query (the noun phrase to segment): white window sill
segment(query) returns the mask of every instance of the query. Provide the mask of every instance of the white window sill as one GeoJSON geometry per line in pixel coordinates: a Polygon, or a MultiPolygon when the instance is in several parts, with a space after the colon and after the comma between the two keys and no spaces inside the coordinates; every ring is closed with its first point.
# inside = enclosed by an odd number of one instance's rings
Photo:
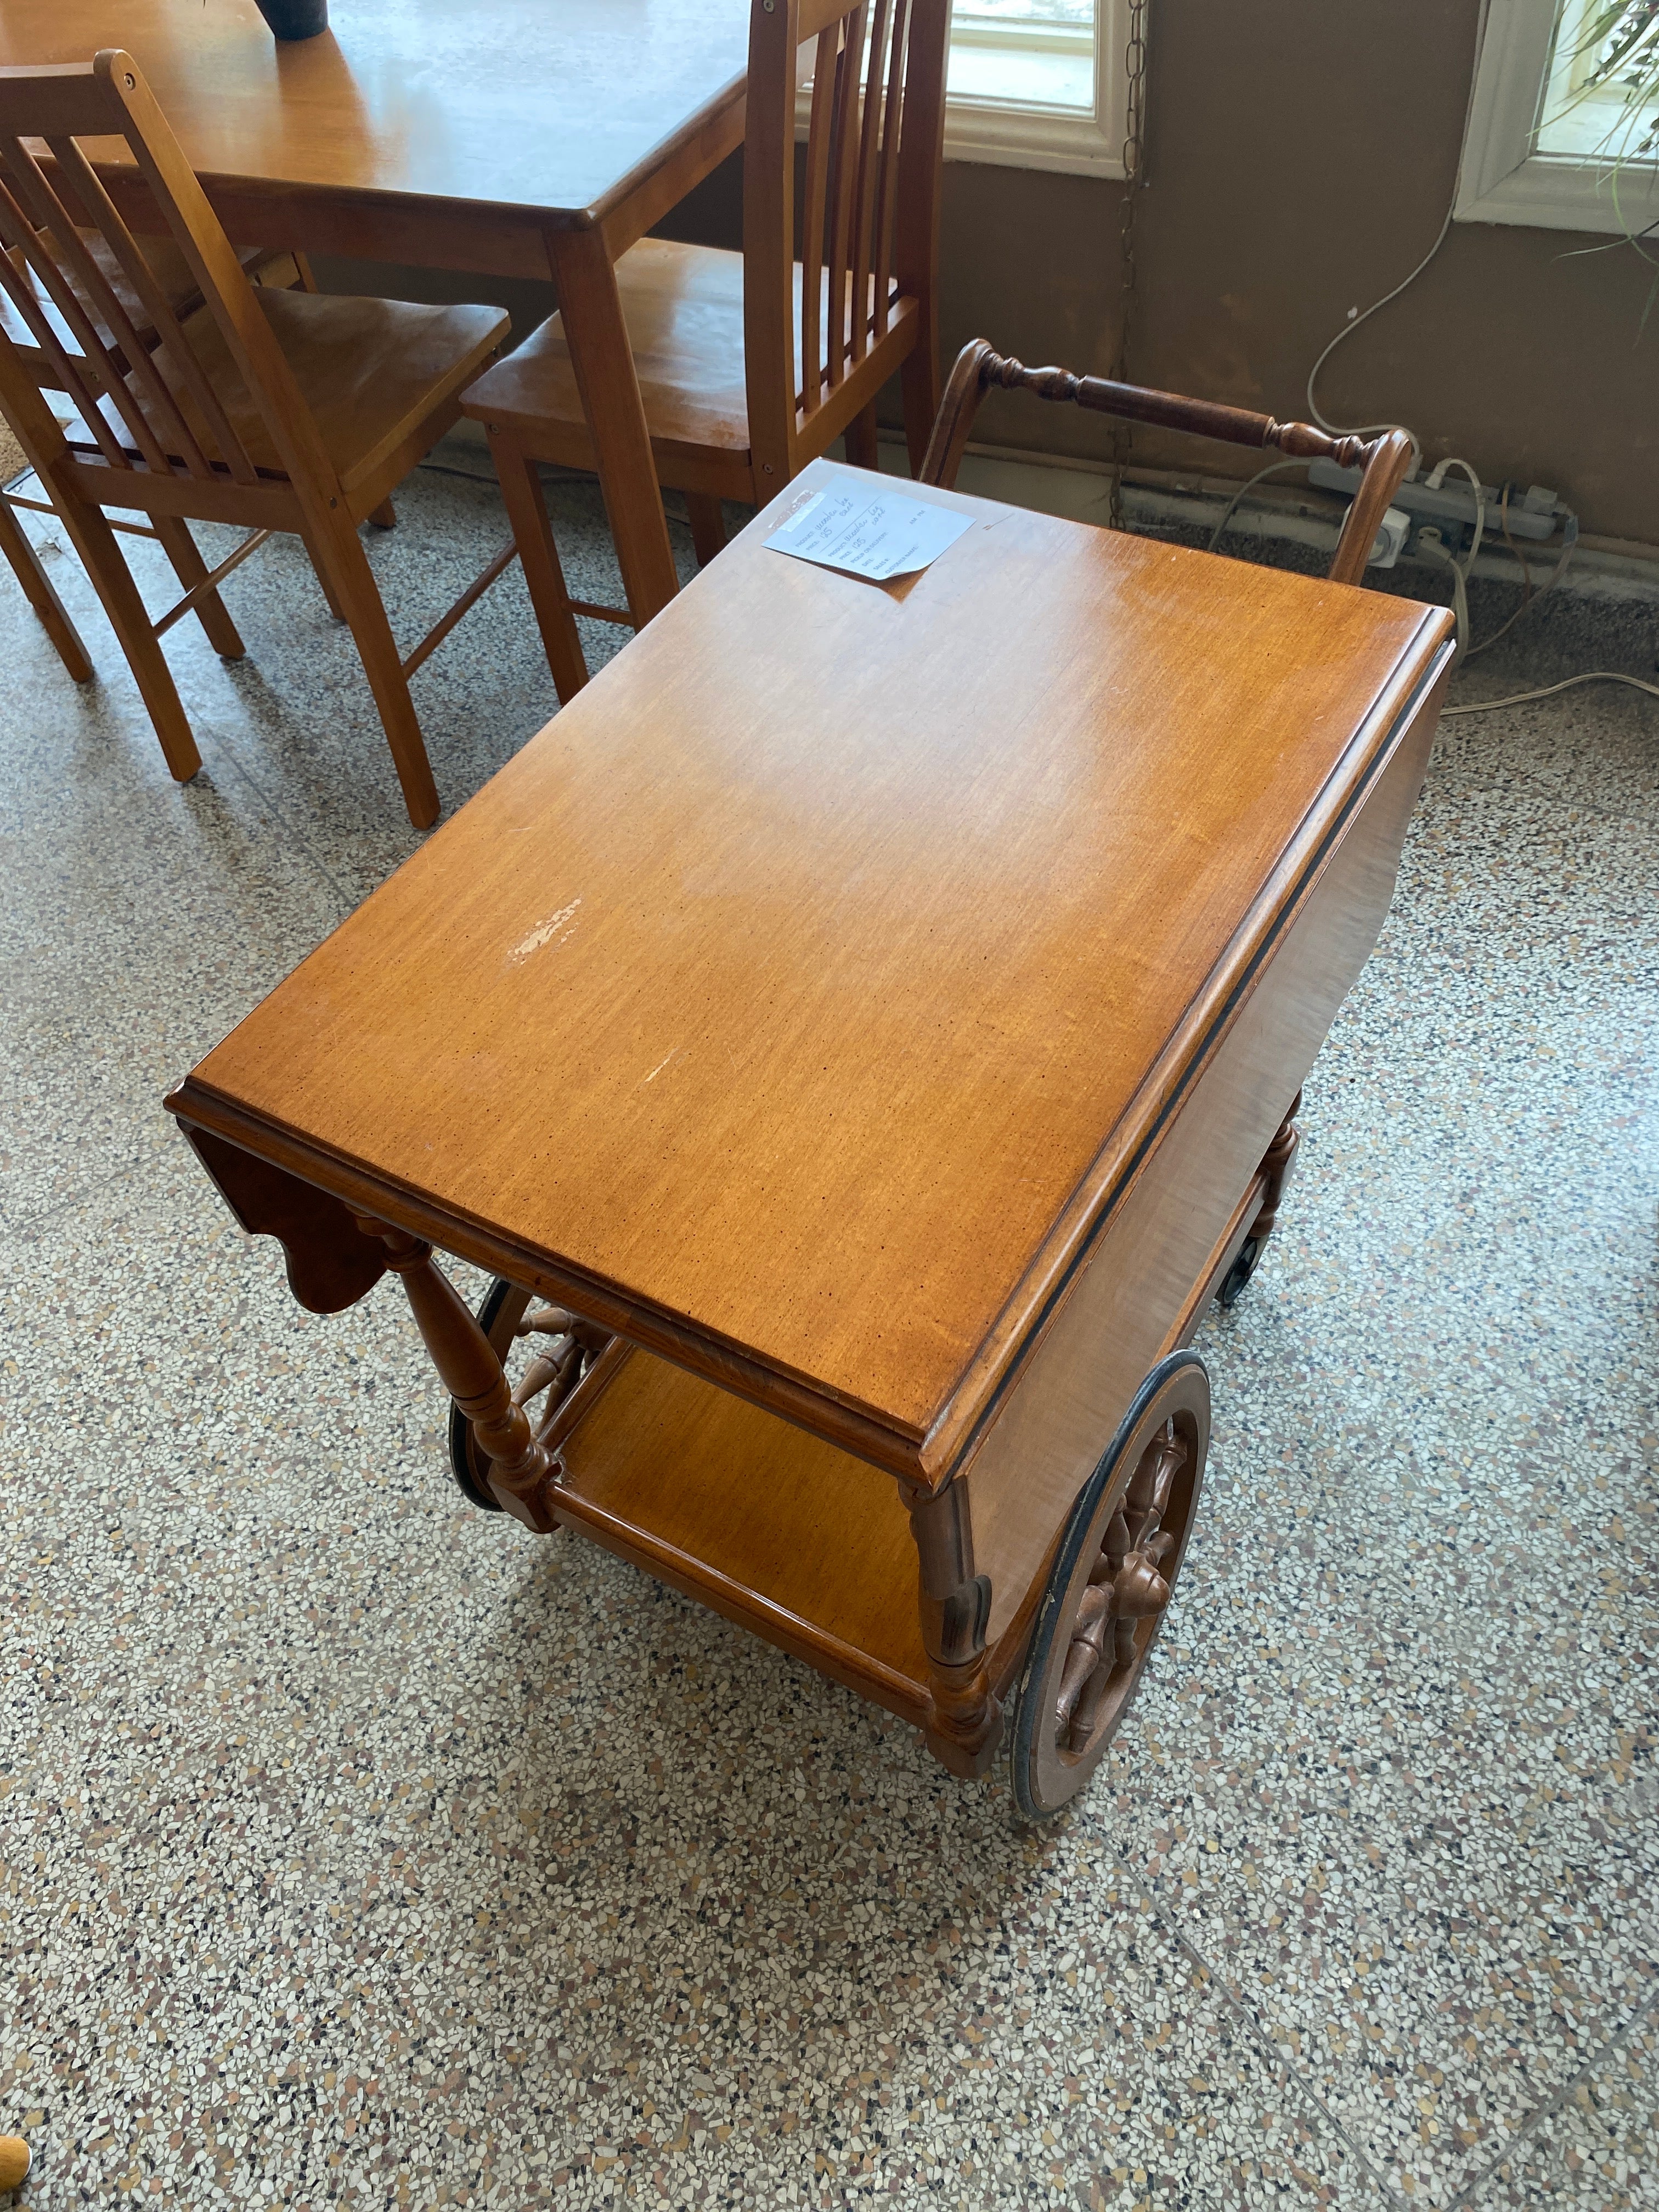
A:
{"type": "MultiPolygon", "coordinates": [[[[1123,0],[1095,0],[1096,38],[1073,31],[957,31],[952,40],[949,68],[944,151],[946,161],[1122,179],[1122,149],[1127,124],[1127,88],[1123,80],[1123,0]]],[[[797,134],[805,138],[810,114],[810,89],[803,84],[797,107],[797,134]]]]}
{"type": "Polygon", "coordinates": [[[951,97],[947,100],[944,156],[949,161],[1115,178],[1122,178],[1121,140],[1110,138],[1091,111],[951,97]]]}
{"type": "Polygon", "coordinates": [[[1460,222],[1489,222],[1606,234],[1639,233],[1659,219],[1659,171],[1648,162],[1630,164],[1614,177],[1606,163],[1576,161],[1569,157],[1533,154],[1482,187],[1466,178],[1460,190],[1454,218],[1460,222]]]}

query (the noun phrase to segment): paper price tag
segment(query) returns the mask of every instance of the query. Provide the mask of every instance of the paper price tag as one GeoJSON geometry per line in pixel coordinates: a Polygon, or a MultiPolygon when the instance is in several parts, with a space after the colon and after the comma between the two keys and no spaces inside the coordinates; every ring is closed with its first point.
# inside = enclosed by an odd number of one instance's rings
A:
{"type": "Polygon", "coordinates": [[[971,526],[972,519],[944,507],[921,501],[899,486],[861,471],[848,471],[807,499],[765,543],[769,550],[879,582],[923,570],[971,526]]]}

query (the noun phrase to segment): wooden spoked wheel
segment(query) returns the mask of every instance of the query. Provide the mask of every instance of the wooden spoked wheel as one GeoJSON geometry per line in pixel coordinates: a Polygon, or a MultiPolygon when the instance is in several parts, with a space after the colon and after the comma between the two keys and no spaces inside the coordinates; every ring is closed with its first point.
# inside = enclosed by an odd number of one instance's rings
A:
{"type": "MultiPolygon", "coordinates": [[[[539,1435],[608,1341],[606,1332],[501,1279],[495,1279],[477,1309],[477,1319],[507,1374],[514,1401],[528,1413],[533,1432],[539,1435]]],[[[488,1482],[489,1457],[480,1448],[473,1427],[459,1405],[452,1401],[448,1436],[451,1466],[457,1483],[471,1502],[489,1511],[503,1510],[488,1482]]]]}
{"type": "Polygon", "coordinates": [[[1042,1602],[1018,1698],[1010,1746],[1013,1794],[1021,1815],[1032,1822],[1051,1817],[1087,1784],[1127,1711],[1167,1610],[1196,1510],[1211,1430],[1207,1372],[1197,1354],[1183,1350],[1166,1357],[1146,1377],[1108,1450],[1074,1504],[1042,1602]]]}

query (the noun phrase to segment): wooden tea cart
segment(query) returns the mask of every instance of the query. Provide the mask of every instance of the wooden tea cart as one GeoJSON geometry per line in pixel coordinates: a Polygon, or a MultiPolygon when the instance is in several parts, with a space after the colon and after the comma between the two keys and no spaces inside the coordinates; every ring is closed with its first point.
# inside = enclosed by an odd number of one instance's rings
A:
{"type": "Polygon", "coordinates": [[[784,557],[763,540],[836,471],[817,463],[194,1071],[168,1103],[244,1227],[282,1239],[295,1296],[317,1313],[337,1312],[395,1272],[454,1404],[454,1470],[468,1495],[539,1530],[581,1532],[915,1723],[953,1774],[981,1775],[1006,1742],[1023,1811],[1052,1813],[1089,1778],[1130,1698],[1176,1584],[1204,1472],[1210,1393],[1190,1339],[1210,1297],[1237,1291],[1272,1226],[1293,1152],[1298,1088],[1386,914],[1451,653],[1443,611],[919,488],[975,525],[923,574],[884,586],[784,557]],[[436,1264],[435,1247],[498,1279],[476,1321],[436,1264]]]}

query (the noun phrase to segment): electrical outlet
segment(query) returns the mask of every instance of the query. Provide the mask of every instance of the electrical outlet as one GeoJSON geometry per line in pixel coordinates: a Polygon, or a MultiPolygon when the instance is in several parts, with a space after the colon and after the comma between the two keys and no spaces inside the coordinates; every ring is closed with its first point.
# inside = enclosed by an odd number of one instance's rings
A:
{"type": "Polygon", "coordinates": [[[1411,529],[1411,517],[1399,507],[1391,506],[1384,514],[1367,562],[1367,567],[1388,568],[1395,566],[1405,545],[1411,529]]]}

